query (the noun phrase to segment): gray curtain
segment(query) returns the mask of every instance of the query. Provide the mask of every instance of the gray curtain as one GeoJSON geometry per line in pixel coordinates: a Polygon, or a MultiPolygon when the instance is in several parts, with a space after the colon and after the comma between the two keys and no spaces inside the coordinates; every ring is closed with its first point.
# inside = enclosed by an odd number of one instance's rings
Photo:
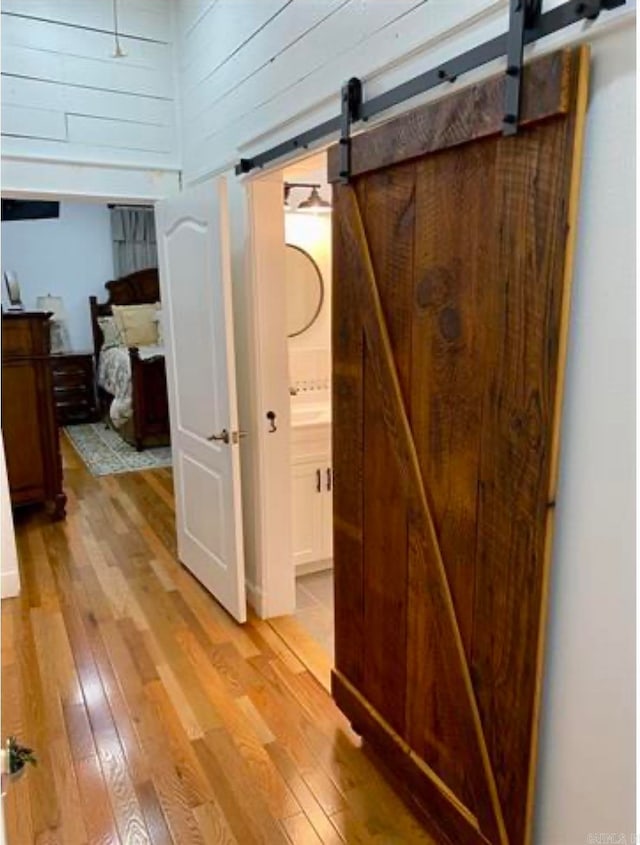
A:
{"type": "Polygon", "coordinates": [[[154,212],[151,208],[117,206],[111,209],[111,228],[113,247],[114,273],[116,279],[127,275],[133,272],[158,265],[154,212]]]}

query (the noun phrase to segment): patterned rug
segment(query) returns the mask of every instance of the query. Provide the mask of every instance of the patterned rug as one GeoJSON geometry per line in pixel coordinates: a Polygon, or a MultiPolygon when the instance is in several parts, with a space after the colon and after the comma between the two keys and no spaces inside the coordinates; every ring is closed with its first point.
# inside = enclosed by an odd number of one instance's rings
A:
{"type": "Polygon", "coordinates": [[[104,423],[71,425],[63,430],[93,476],[100,476],[154,468],[172,466],[171,451],[170,446],[147,448],[140,452],[126,442],[113,430],[105,427],[104,423]]]}

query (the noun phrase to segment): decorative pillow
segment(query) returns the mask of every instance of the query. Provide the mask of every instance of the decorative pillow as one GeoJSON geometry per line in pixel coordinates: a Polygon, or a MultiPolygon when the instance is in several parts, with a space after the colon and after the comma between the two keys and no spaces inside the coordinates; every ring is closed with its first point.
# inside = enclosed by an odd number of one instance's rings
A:
{"type": "Polygon", "coordinates": [[[155,320],[155,315],[159,307],[159,302],[149,304],[122,306],[112,306],[113,317],[126,346],[144,346],[157,344],[157,324],[155,320]]]}
{"type": "Polygon", "coordinates": [[[123,340],[113,317],[111,316],[104,317],[99,317],[97,321],[103,335],[103,342],[102,349],[107,349],[124,345],[123,344],[123,340]]]}
{"type": "Polygon", "coordinates": [[[164,345],[164,338],[162,316],[162,310],[160,307],[155,313],[155,320],[157,332],[157,343],[160,347],[164,345]]]}

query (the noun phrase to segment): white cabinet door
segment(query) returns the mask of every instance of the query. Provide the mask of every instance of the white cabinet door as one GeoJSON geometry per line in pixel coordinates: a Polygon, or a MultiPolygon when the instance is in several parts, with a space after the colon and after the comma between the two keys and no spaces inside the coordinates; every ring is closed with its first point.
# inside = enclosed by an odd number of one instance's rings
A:
{"type": "Polygon", "coordinates": [[[233,337],[226,184],[222,178],[187,190],[156,205],[156,218],[165,341],[176,507],[178,557],[239,623],[246,621],[246,611],[235,368],[233,337]]]}
{"type": "Polygon", "coordinates": [[[296,461],[292,466],[292,537],[293,559],[295,567],[323,559],[325,542],[324,533],[325,521],[324,502],[326,498],[324,484],[322,456],[312,456],[296,461]]]}

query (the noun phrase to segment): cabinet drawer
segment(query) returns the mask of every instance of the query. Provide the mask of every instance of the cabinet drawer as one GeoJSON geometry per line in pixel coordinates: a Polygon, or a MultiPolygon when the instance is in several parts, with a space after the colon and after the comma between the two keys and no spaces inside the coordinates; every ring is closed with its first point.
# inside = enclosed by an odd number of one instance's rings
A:
{"type": "Polygon", "coordinates": [[[32,320],[27,313],[20,315],[3,316],[2,325],[2,354],[5,359],[36,355],[47,355],[49,351],[49,322],[40,315],[32,320]]]}
{"type": "Polygon", "coordinates": [[[74,386],[54,386],[53,390],[54,394],[55,403],[60,404],[61,402],[78,401],[90,401],[93,394],[91,390],[85,385],[78,385],[74,386]]]}
{"type": "Polygon", "coordinates": [[[87,378],[89,369],[81,364],[68,365],[62,366],[54,364],[52,371],[54,380],[72,377],[87,378]]]}
{"type": "Polygon", "coordinates": [[[53,378],[54,388],[81,387],[86,387],[91,384],[91,379],[84,370],[79,371],[54,373],[53,378]]]}

